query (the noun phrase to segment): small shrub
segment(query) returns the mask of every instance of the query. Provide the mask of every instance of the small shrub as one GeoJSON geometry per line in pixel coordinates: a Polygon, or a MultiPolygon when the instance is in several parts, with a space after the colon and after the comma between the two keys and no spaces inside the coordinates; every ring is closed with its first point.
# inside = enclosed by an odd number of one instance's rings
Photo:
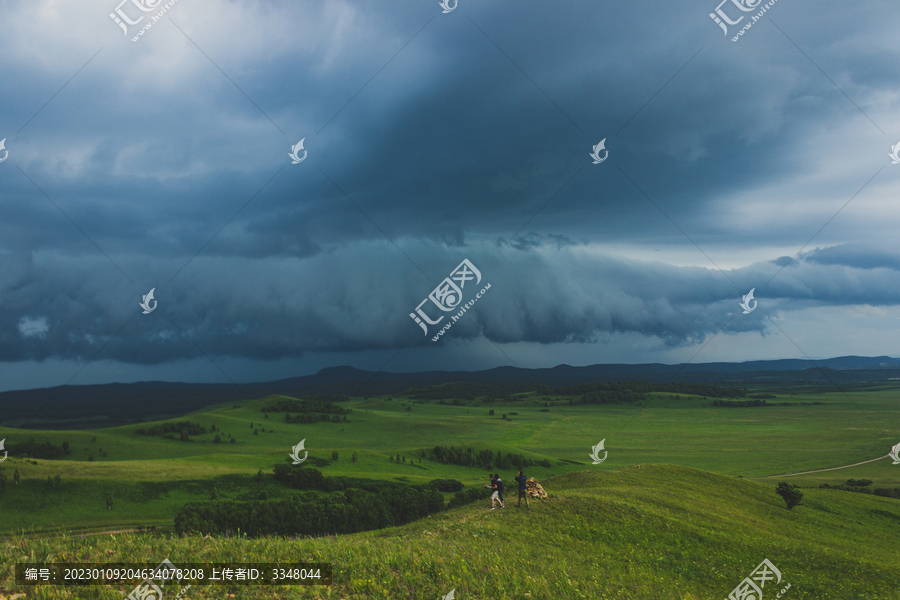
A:
{"type": "Polygon", "coordinates": [[[492,409],[490,410],[489,411],[489,416],[493,416],[494,414],[494,410],[492,409]]]}
{"type": "Polygon", "coordinates": [[[88,458],[88,461],[94,461],[95,459],[93,454],[90,454],[88,458]]]}
{"type": "Polygon", "coordinates": [[[776,487],[776,493],[782,497],[786,503],[788,509],[790,510],[795,506],[800,504],[804,495],[797,486],[785,482],[781,482],[776,487]]]}
{"type": "Polygon", "coordinates": [[[846,485],[851,486],[855,486],[862,487],[869,486],[874,482],[871,480],[863,479],[857,480],[853,479],[849,479],[846,481],[846,485]]]}
{"type": "Polygon", "coordinates": [[[435,479],[430,482],[431,486],[436,488],[442,492],[458,492],[463,490],[464,486],[462,482],[452,479],[435,479]]]}

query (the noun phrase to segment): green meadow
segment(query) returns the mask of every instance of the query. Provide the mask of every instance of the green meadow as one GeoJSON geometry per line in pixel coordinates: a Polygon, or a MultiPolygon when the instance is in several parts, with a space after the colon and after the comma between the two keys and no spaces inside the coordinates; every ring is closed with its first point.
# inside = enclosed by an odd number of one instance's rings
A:
{"type": "MultiPolygon", "coordinates": [[[[238,598],[439,598],[455,587],[457,598],[723,598],[766,557],[773,562],[791,585],[784,598],[899,599],[900,579],[893,542],[900,531],[900,500],[818,488],[820,483],[841,484],[851,478],[873,480],[872,487],[900,487],[900,469],[887,458],[848,469],[775,479],[768,476],[848,465],[883,456],[900,440],[900,423],[896,421],[897,386],[845,388],[831,392],[782,385],[763,407],[714,407],[712,398],[656,392],[637,404],[569,405],[565,399],[528,393],[488,404],[420,402],[401,396],[351,400],[340,405],[351,410],[347,422],[287,423],[282,412],[265,415],[259,408],[267,399],[212,407],[172,420],[197,422],[209,431],[185,440],[137,434],[147,423],[106,429],[59,431],[0,429],[9,446],[33,438],[36,443],[69,444],[70,454],[51,460],[10,456],[0,467],[7,483],[0,497],[0,535],[4,535],[0,587],[14,589],[11,567],[20,560],[151,562],[262,561],[321,560],[335,564],[335,583],[330,587],[236,587],[228,591],[238,598]],[[217,500],[277,499],[295,493],[272,477],[273,466],[288,463],[292,446],[305,439],[308,465],[326,474],[423,484],[437,478],[459,480],[469,487],[485,484],[487,471],[429,461],[433,446],[464,446],[523,455],[536,463],[525,472],[542,483],[552,498],[522,512],[509,501],[505,510],[488,511],[487,499],[396,528],[319,539],[168,537],[177,510],[187,502],[217,500]],[[803,487],[804,502],[789,512],[773,488],[783,480],[803,487]],[[590,449],[603,439],[609,458],[595,466],[589,457],[590,449]],[[156,526],[152,534],[124,531],[156,526]],[[121,532],[82,536],[82,532],[121,532]]],[[[35,598],[121,598],[118,588],[47,588],[24,590],[35,598]]],[[[222,587],[192,587],[188,598],[222,598],[222,587]]],[[[502,473],[512,498],[513,471],[502,473]]]]}

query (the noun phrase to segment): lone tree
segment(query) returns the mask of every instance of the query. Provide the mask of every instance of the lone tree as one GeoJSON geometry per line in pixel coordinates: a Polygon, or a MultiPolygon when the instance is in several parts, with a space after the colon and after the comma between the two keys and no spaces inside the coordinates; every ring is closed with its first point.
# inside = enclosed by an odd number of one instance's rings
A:
{"type": "Polygon", "coordinates": [[[113,505],[113,500],[111,495],[107,495],[106,498],[106,502],[108,510],[109,509],[111,509],[113,505]]]}
{"type": "Polygon", "coordinates": [[[795,506],[800,504],[804,495],[797,486],[785,482],[781,482],[776,487],[776,493],[782,497],[786,503],[788,509],[790,510],[795,506]]]}
{"type": "Polygon", "coordinates": [[[95,459],[94,455],[93,454],[89,454],[88,461],[94,461],[95,459]]]}
{"type": "Polygon", "coordinates": [[[64,441],[62,445],[63,449],[66,454],[69,454],[70,452],[70,445],[68,441],[64,441]]]}
{"type": "Polygon", "coordinates": [[[258,429],[254,429],[254,435],[258,435],[259,432],[258,429]]]}
{"type": "Polygon", "coordinates": [[[489,411],[489,416],[493,416],[494,414],[494,410],[492,409],[490,410],[489,411]]]}
{"type": "Polygon", "coordinates": [[[20,479],[20,477],[18,469],[17,468],[14,470],[13,479],[17,486],[20,479]]]}
{"type": "Polygon", "coordinates": [[[221,439],[219,435],[216,435],[214,439],[214,443],[218,444],[221,443],[221,439]]]}
{"type": "Polygon", "coordinates": [[[351,462],[355,463],[358,459],[358,456],[356,452],[353,452],[351,459],[351,462]]]}
{"type": "Polygon", "coordinates": [[[236,444],[236,439],[232,437],[230,440],[230,443],[235,444],[236,444]]]}
{"type": "Polygon", "coordinates": [[[332,460],[337,461],[339,457],[339,455],[337,451],[333,451],[332,454],[332,460]]]}
{"type": "Polygon", "coordinates": [[[255,477],[257,482],[262,482],[264,476],[262,470],[258,470],[258,471],[255,477]]]}

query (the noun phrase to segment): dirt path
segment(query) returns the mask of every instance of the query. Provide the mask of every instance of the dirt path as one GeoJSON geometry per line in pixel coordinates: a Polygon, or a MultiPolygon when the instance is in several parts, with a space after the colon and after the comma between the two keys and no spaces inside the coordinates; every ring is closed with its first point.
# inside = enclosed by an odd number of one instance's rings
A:
{"type": "Polygon", "coordinates": [[[786,477],[806,474],[830,471],[848,468],[857,466],[881,460],[885,458],[889,458],[890,454],[884,456],[869,460],[849,465],[831,468],[808,471],[781,475],[769,476],[765,478],[771,478],[786,477]]]}

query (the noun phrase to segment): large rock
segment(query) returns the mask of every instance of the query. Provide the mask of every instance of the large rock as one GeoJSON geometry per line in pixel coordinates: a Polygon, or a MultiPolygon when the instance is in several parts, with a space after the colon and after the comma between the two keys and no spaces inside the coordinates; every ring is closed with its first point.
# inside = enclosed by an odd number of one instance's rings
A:
{"type": "Polygon", "coordinates": [[[526,491],[529,497],[548,499],[548,495],[547,494],[540,484],[535,481],[533,476],[526,481],[526,491]]]}

